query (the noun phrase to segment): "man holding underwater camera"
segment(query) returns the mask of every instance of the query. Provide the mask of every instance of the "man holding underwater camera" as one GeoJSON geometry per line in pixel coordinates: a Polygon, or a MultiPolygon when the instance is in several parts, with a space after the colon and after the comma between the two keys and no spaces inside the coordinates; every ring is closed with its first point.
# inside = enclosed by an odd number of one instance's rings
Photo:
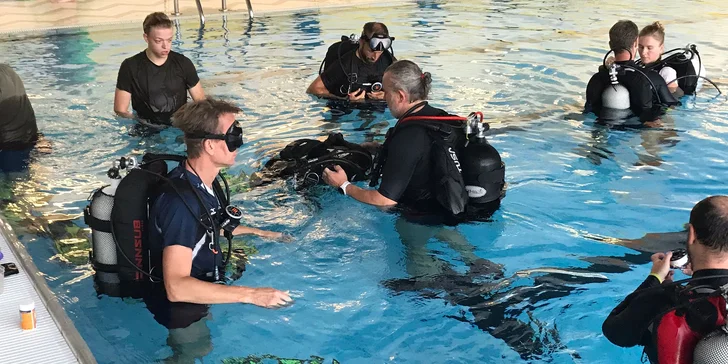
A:
{"type": "Polygon", "coordinates": [[[728,284],[728,196],[711,196],[697,203],[691,211],[686,248],[688,260],[684,258],[681,250],[654,254],[651,258],[653,264],[651,273],[642,284],[610,313],[602,328],[605,336],[613,343],[621,347],[644,346],[651,363],[684,362],[680,359],[689,354],[691,363],[694,348],[700,338],[722,326],[721,317],[725,317],[725,299],[721,293],[721,286],[728,284]],[[674,272],[671,268],[677,268],[692,276],[685,287],[672,283],[674,272]]]}
{"type": "Polygon", "coordinates": [[[389,36],[388,29],[385,24],[376,22],[368,22],[364,26],[356,48],[344,51],[341,42],[333,46],[338,59],[325,63],[325,70],[311,83],[306,92],[324,98],[346,99],[358,102],[368,99],[375,100],[384,100],[384,94],[381,84],[384,71],[396,60],[389,51],[394,38],[389,36]]]}

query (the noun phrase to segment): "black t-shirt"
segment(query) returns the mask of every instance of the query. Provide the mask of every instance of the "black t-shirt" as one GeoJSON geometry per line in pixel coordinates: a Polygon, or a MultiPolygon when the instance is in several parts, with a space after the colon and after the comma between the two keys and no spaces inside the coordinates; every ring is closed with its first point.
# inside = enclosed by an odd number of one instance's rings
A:
{"type": "MultiPolygon", "coordinates": [[[[386,162],[382,171],[381,183],[377,191],[389,199],[416,210],[424,212],[439,210],[439,206],[431,190],[432,186],[430,179],[432,169],[430,154],[433,141],[425,128],[416,126],[399,129],[387,142],[386,154],[386,162]]],[[[449,114],[443,110],[435,108],[426,104],[421,110],[409,116],[445,116],[449,114]]]]}
{"type": "Polygon", "coordinates": [[[36,142],[38,138],[38,131],[34,111],[28,98],[22,81],[15,71],[8,65],[4,64],[0,64],[0,150],[6,149],[10,150],[27,148],[36,142]]]}
{"type": "Polygon", "coordinates": [[[337,60],[328,65],[321,75],[322,82],[330,93],[342,97],[347,96],[347,91],[349,84],[349,79],[348,74],[356,75],[354,82],[359,84],[364,83],[369,83],[382,82],[383,75],[388,66],[393,63],[393,56],[387,52],[383,53],[374,64],[367,64],[356,56],[356,50],[353,50],[341,56],[341,63],[337,60]]]}
{"type": "MultiPolygon", "coordinates": [[[[618,62],[618,64],[629,65],[637,68],[650,78],[649,80],[637,71],[628,70],[618,76],[618,81],[629,91],[630,109],[634,115],[639,117],[641,122],[653,121],[663,114],[666,106],[679,105],[679,101],[672,96],[659,73],[640,67],[632,61],[618,62]],[[659,99],[652,90],[650,80],[656,89],[659,99]]],[[[602,92],[611,85],[608,69],[601,66],[598,73],[594,74],[587,85],[585,112],[594,112],[598,117],[602,117],[602,92]]]]}
{"type": "Polygon", "coordinates": [[[150,61],[144,51],[123,61],[119,70],[116,88],[131,93],[132,108],[136,111],[139,118],[145,119],[156,124],[170,124],[171,115],[187,102],[187,90],[197,85],[199,80],[195,67],[187,57],[171,50],[165,63],[159,67],[150,61]]]}

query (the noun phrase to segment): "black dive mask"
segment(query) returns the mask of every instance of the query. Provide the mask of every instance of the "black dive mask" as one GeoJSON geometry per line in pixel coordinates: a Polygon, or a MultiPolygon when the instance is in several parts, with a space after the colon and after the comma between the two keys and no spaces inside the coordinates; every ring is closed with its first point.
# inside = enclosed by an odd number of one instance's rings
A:
{"type": "Polygon", "coordinates": [[[197,139],[209,139],[224,140],[227,146],[229,151],[232,152],[236,150],[243,145],[243,130],[240,126],[236,120],[230,127],[225,134],[186,134],[186,138],[197,139]]]}
{"type": "Polygon", "coordinates": [[[365,35],[361,37],[364,41],[367,41],[369,46],[372,51],[384,51],[390,48],[395,38],[379,34],[375,34],[370,38],[365,35]]]}

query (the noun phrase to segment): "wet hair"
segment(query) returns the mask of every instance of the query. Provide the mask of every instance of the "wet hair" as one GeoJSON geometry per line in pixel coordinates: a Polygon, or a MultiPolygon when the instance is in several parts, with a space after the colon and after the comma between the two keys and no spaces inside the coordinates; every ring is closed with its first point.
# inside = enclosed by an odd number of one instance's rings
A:
{"type": "Polygon", "coordinates": [[[401,60],[395,62],[388,67],[385,72],[389,74],[395,90],[400,90],[408,94],[410,102],[427,100],[431,87],[431,74],[428,72],[423,72],[414,62],[407,60],[401,60]]]}
{"type": "Polygon", "coordinates": [[[387,26],[385,24],[378,22],[369,22],[364,25],[362,33],[362,37],[370,38],[374,35],[382,35],[389,38],[389,34],[387,26]]]}
{"type": "Polygon", "coordinates": [[[658,21],[646,26],[640,31],[639,35],[640,37],[645,36],[652,36],[662,44],[664,43],[665,33],[665,29],[663,25],[658,21]]]}
{"type": "Polygon", "coordinates": [[[161,28],[172,28],[173,24],[167,15],[161,12],[155,12],[150,14],[144,19],[143,26],[144,33],[148,35],[152,29],[156,27],[161,28]]]}
{"type": "Polygon", "coordinates": [[[712,250],[721,252],[728,253],[728,196],[711,196],[697,203],[692,210],[690,216],[690,223],[693,227],[698,242],[712,250]]]}
{"type": "Polygon", "coordinates": [[[639,29],[634,22],[627,20],[620,20],[612,26],[609,32],[609,43],[610,49],[616,53],[623,51],[631,51],[635,42],[637,41],[639,29]]]}
{"type": "Polygon", "coordinates": [[[182,130],[185,134],[185,141],[188,157],[195,158],[201,155],[203,148],[204,139],[192,138],[187,138],[187,134],[219,134],[219,117],[224,114],[236,114],[242,111],[240,108],[228,102],[209,97],[204,100],[190,102],[185,104],[173,114],[172,118],[174,126],[182,130]]]}

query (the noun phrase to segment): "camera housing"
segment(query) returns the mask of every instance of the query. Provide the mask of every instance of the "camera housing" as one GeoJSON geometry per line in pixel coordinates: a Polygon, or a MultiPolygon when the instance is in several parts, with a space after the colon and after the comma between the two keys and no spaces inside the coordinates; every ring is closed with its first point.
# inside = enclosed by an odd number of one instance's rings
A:
{"type": "Polygon", "coordinates": [[[689,262],[688,254],[686,250],[681,248],[682,249],[677,249],[672,251],[673,254],[670,260],[670,264],[671,268],[678,269],[685,268],[689,262]]]}

